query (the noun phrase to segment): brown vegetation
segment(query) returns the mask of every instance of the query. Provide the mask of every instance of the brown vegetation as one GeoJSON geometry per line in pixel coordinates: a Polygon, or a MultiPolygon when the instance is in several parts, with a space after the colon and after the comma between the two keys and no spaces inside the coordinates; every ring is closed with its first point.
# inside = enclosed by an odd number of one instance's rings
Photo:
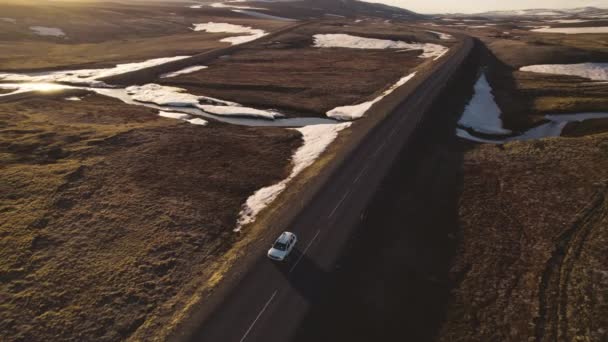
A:
{"type": "Polygon", "coordinates": [[[160,83],[187,88],[194,93],[232,100],[254,106],[277,108],[300,114],[322,116],[329,110],[339,106],[355,104],[374,97],[425,60],[417,57],[420,51],[397,52],[393,50],[374,50],[314,48],[312,35],[319,33],[346,33],[374,38],[392,39],[410,41],[425,41],[438,42],[434,35],[398,25],[388,25],[381,22],[367,22],[350,25],[337,21],[301,27],[281,35],[269,42],[257,43],[225,58],[220,58],[209,64],[209,68],[199,72],[168,79],[161,79],[160,83]]]}
{"type": "Polygon", "coordinates": [[[1,17],[16,19],[16,24],[0,20],[0,48],[4,51],[0,59],[0,71],[10,71],[91,66],[98,67],[153,58],[191,55],[220,47],[230,46],[218,40],[229,35],[191,31],[192,24],[213,21],[239,24],[272,31],[288,24],[289,22],[258,20],[225,10],[217,9],[190,9],[182,3],[171,4],[165,3],[142,4],[124,3],[83,2],[74,3],[64,2],[51,2],[42,4],[38,1],[11,1],[0,4],[1,17]],[[29,28],[31,26],[57,27],[64,31],[67,38],[35,35],[29,28]]]}
{"type": "Polygon", "coordinates": [[[563,36],[559,40],[556,36],[530,32],[518,40],[496,38],[480,35],[480,39],[487,49],[483,63],[487,66],[487,73],[497,102],[502,111],[502,117],[506,126],[517,131],[526,130],[543,120],[543,115],[551,114],[591,112],[602,112],[608,110],[608,86],[602,82],[595,82],[584,78],[562,75],[543,74],[519,71],[519,67],[532,64],[560,64],[590,62],[602,62],[608,55],[608,49],[602,42],[605,35],[584,35],[575,39],[563,36]]]}
{"type": "Polygon", "coordinates": [[[583,340],[598,341],[605,340],[608,311],[603,299],[608,293],[608,264],[606,260],[608,233],[608,207],[606,182],[608,178],[608,135],[602,134],[585,138],[567,139],[560,138],[531,142],[518,142],[499,147],[488,145],[479,147],[466,153],[464,161],[464,185],[460,203],[460,246],[451,271],[455,286],[446,321],[441,334],[442,341],[496,340],[583,340]]]}
{"type": "Polygon", "coordinates": [[[0,326],[2,340],[117,340],[127,338],[143,324],[154,327],[171,316],[177,306],[186,301],[192,288],[199,286],[207,266],[235,243],[239,237],[232,232],[241,205],[255,190],[283,179],[290,170],[289,157],[301,141],[298,132],[281,129],[246,128],[215,123],[198,126],[158,117],[155,111],[142,107],[129,106],[101,96],[90,95],[83,101],[71,101],[50,97],[0,104],[0,282],[0,326]]]}

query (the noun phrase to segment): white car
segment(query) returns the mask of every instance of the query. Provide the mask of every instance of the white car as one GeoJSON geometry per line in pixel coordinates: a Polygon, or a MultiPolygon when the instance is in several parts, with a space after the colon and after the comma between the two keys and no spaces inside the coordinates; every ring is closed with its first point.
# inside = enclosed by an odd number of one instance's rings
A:
{"type": "Polygon", "coordinates": [[[294,247],[297,241],[297,238],[295,234],[290,232],[283,232],[268,251],[267,256],[271,259],[279,261],[283,261],[290,254],[294,247]]]}

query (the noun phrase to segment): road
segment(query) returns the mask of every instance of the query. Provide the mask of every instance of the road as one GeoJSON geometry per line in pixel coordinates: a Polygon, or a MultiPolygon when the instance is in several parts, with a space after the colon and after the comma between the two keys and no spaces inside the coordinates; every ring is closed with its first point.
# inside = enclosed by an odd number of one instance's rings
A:
{"type": "Polygon", "coordinates": [[[221,304],[196,331],[192,337],[191,341],[290,341],[305,315],[320,297],[324,290],[324,281],[331,271],[345,242],[361,218],[378,185],[388,172],[404,146],[409,142],[428,108],[471,50],[474,42],[466,37],[463,46],[421,84],[380,124],[367,135],[334,174],[329,182],[299,214],[289,230],[295,232],[299,239],[297,249],[286,263],[275,263],[261,255],[236,287],[229,293],[221,304]]]}

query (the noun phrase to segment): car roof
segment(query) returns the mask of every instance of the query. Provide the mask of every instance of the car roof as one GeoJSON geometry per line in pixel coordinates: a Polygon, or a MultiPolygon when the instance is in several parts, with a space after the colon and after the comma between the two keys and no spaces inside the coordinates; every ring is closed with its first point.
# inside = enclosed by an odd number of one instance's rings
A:
{"type": "Polygon", "coordinates": [[[288,242],[289,240],[294,234],[290,232],[283,232],[279,237],[277,240],[277,242],[284,243],[288,242]]]}

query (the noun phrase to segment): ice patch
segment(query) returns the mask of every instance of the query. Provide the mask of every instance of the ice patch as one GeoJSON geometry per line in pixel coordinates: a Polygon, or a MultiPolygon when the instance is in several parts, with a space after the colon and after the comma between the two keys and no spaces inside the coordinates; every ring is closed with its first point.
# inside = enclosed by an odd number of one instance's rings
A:
{"type": "Polygon", "coordinates": [[[66,36],[63,30],[59,28],[48,27],[40,26],[32,26],[28,28],[33,31],[36,35],[44,36],[65,37],[66,36]]]}
{"type": "Polygon", "coordinates": [[[179,120],[187,122],[191,124],[198,125],[203,125],[203,126],[207,124],[207,121],[200,118],[191,118],[191,116],[187,114],[178,112],[173,112],[165,111],[161,110],[158,115],[167,118],[179,120]]]}
{"type": "Polygon", "coordinates": [[[56,71],[20,74],[0,73],[0,81],[23,82],[34,82],[38,83],[43,82],[59,82],[73,84],[85,84],[91,86],[105,86],[105,83],[98,80],[104,78],[151,67],[182,59],[188,58],[190,56],[175,56],[177,57],[159,58],[153,59],[142,62],[133,63],[119,64],[112,68],[94,69],[88,69],[61,71],[56,71]]]}
{"type": "Polygon", "coordinates": [[[446,47],[440,45],[427,43],[409,43],[401,41],[396,41],[380,39],[360,37],[346,34],[314,34],[314,46],[321,48],[343,48],[366,49],[396,49],[419,50],[423,50],[423,53],[418,57],[423,58],[439,57],[448,50],[446,47]]]}
{"type": "Polygon", "coordinates": [[[12,90],[12,93],[2,94],[1,93],[0,98],[15,94],[31,92],[50,92],[62,90],[73,89],[79,89],[79,88],[66,85],[50,83],[45,83],[36,82],[32,83],[0,83],[0,89],[12,90]]]}
{"type": "Polygon", "coordinates": [[[406,83],[413,78],[417,74],[415,72],[411,74],[402,78],[379,96],[373,100],[354,105],[337,107],[327,112],[326,115],[331,118],[338,120],[353,120],[361,118],[373,105],[381,100],[390,94],[396,89],[406,83]]]}
{"type": "Polygon", "coordinates": [[[201,126],[207,125],[208,122],[207,121],[200,118],[196,118],[187,120],[190,124],[199,125],[203,125],[201,126]]]}
{"type": "Polygon", "coordinates": [[[136,101],[161,105],[180,107],[196,107],[202,100],[208,103],[231,106],[239,105],[233,102],[225,101],[208,97],[194,95],[187,93],[185,89],[155,84],[148,84],[140,86],[131,86],[126,88],[127,94],[131,96],[132,99],[136,101]]]}
{"type": "Polygon", "coordinates": [[[163,74],[159,77],[164,78],[168,78],[175,77],[180,75],[192,73],[201,70],[208,68],[207,66],[191,66],[180,70],[163,74]]]}
{"type": "Polygon", "coordinates": [[[223,38],[219,41],[224,42],[230,43],[233,45],[241,44],[261,38],[267,34],[264,30],[251,28],[251,27],[226,23],[221,23],[207,22],[209,23],[194,24],[193,31],[203,31],[211,33],[244,33],[249,35],[223,38]]]}
{"type": "Polygon", "coordinates": [[[462,116],[458,123],[459,126],[468,127],[480,133],[489,134],[510,134],[512,131],[502,128],[501,112],[492,94],[492,89],[486,77],[483,73],[473,88],[475,92],[473,98],[466,107],[462,116]]]}
{"type": "Polygon", "coordinates": [[[234,102],[225,101],[209,97],[193,95],[186,92],[185,89],[154,84],[147,84],[142,86],[133,86],[126,88],[127,94],[135,101],[146,103],[153,103],[161,106],[180,107],[190,107],[199,109],[207,113],[222,116],[250,117],[271,120],[285,116],[282,114],[272,110],[264,110],[246,107],[234,102]]]}
{"type": "Polygon", "coordinates": [[[205,105],[198,105],[197,107],[205,112],[217,115],[224,116],[250,117],[273,120],[277,118],[283,117],[284,115],[278,112],[270,110],[263,110],[252,108],[240,106],[227,106],[205,105]]]}
{"type": "Polygon", "coordinates": [[[520,68],[520,71],[540,73],[576,76],[587,78],[593,80],[604,81],[608,81],[608,63],[583,63],[579,64],[561,64],[533,65],[520,68]]]}
{"type": "Polygon", "coordinates": [[[189,116],[188,114],[173,112],[161,111],[160,110],[158,115],[162,117],[180,120],[185,120],[189,118],[189,116]]]}
{"type": "MultiPolygon", "coordinates": [[[[183,88],[166,87],[155,84],[125,88],[120,88],[72,86],[50,83],[0,83],[0,88],[12,91],[6,94],[0,94],[0,98],[27,92],[46,92],[71,89],[78,89],[91,91],[101,95],[117,99],[127,104],[143,106],[167,112],[181,113],[197,117],[204,117],[230,124],[258,127],[285,127],[290,128],[295,127],[319,125],[336,124],[335,120],[324,118],[305,117],[293,118],[284,118],[282,114],[272,110],[261,110],[245,107],[236,103],[203,96],[197,96],[185,93],[183,88]]],[[[196,120],[196,118],[188,121],[193,124],[203,124],[204,119],[196,120]]]]}
{"type": "Polygon", "coordinates": [[[289,176],[281,182],[258,190],[247,199],[240,212],[235,231],[240,231],[243,226],[253,222],[259,213],[276,199],[281,192],[285,189],[288,183],[316,160],[336,138],[340,131],[350,126],[352,123],[342,123],[340,124],[327,124],[308,126],[300,128],[295,128],[303,135],[303,145],[296,150],[292,157],[293,168],[289,176]]]}
{"type": "Polygon", "coordinates": [[[534,29],[530,31],[545,33],[551,33],[574,34],[591,34],[608,33],[608,26],[598,27],[574,27],[560,28],[546,27],[548,26],[540,28],[534,29]]]}
{"type": "Polygon", "coordinates": [[[550,121],[530,129],[519,135],[507,137],[498,136],[493,138],[491,136],[485,137],[480,137],[473,135],[465,129],[459,127],[456,131],[456,135],[464,139],[476,142],[485,143],[501,144],[514,141],[524,141],[540,139],[544,138],[561,136],[564,129],[568,123],[575,122],[581,122],[593,119],[603,119],[608,118],[608,113],[597,112],[597,113],[556,114],[543,116],[550,121]]]}
{"type": "Polygon", "coordinates": [[[231,105],[240,106],[239,104],[203,96],[196,96],[188,94],[182,94],[183,98],[177,98],[175,92],[179,93],[184,91],[183,89],[170,87],[165,87],[157,92],[153,88],[160,87],[164,87],[156,84],[149,84],[141,87],[147,90],[140,89],[136,91],[132,87],[128,92],[126,89],[114,88],[80,88],[90,90],[102,95],[112,97],[122,101],[127,104],[144,106],[164,111],[177,112],[199,117],[203,117],[230,124],[258,127],[296,127],[325,124],[336,124],[335,120],[324,118],[305,117],[295,118],[285,118],[278,116],[282,114],[271,111],[269,112],[277,114],[274,120],[270,120],[268,115],[261,120],[256,117],[248,117],[229,115],[217,115],[203,111],[199,106],[203,105],[199,102],[215,103],[219,106],[223,105],[227,106],[231,105]],[[140,96],[135,97],[146,102],[137,101],[132,95],[136,95],[138,92],[140,96]],[[197,106],[195,98],[200,98],[197,106]],[[153,99],[162,97],[164,98],[156,101],[153,99]],[[174,94],[167,96],[166,92],[174,94]],[[143,96],[144,91],[147,95],[143,96]],[[163,103],[158,105],[156,102],[163,103]]]}

